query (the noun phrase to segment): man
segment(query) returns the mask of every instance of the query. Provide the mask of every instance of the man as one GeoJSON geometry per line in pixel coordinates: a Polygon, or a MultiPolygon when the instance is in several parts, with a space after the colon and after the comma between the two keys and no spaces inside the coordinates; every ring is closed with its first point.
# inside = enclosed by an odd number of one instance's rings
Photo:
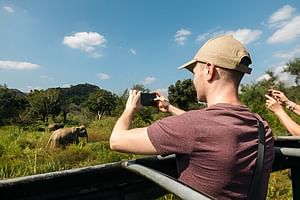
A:
{"type": "Polygon", "coordinates": [[[266,134],[266,139],[264,169],[261,186],[262,192],[259,199],[264,199],[272,164],[274,157],[274,148],[271,130],[267,123],[241,103],[238,96],[238,87],[245,72],[250,74],[251,70],[249,66],[251,62],[250,56],[245,47],[231,36],[221,36],[207,41],[199,50],[194,59],[179,68],[186,68],[194,74],[194,85],[199,101],[206,102],[208,107],[200,110],[185,112],[171,105],[162,97],[157,98],[160,110],[171,112],[174,116],[168,117],[158,121],[148,127],[134,129],[130,129],[131,122],[135,112],[141,109],[140,98],[140,92],[131,90],[124,112],[116,123],[110,138],[111,149],[123,152],[141,154],[155,154],[176,153],[177,167],[180,181],[199,191],[204,192],[218,199],[246,199],[255,166],[258,146],[258,120],[263,121],[266,134]]]}

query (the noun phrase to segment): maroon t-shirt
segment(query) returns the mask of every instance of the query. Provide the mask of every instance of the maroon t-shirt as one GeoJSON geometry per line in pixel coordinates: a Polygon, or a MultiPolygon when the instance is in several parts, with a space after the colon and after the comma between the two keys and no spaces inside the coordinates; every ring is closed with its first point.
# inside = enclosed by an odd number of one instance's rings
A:
{"type": "MultiPolygon", "coordinates": [[[[174,153],[178,155],[176,155],[179,180],[195,189],[206,193],[218,199],[246,199],[256,160],[258,145],[258,125],[257,118],[264,122],[266,134],[266,145],[264,169],[264,176],[260,187],[266,190],[269,176],[274,158],[274,145],[271,130],[266,122],[262,120],[259,116],[253,113],[245,106],[236,106],[228,104],[217,104],[204,109],[192,111],[190,111],[178,116],[168,117],[158,121],[147,128],[148,135],[153,145],[159,154],[174,153]]],[[[266,194],[261,194],[263,200],[266,194]]]]}

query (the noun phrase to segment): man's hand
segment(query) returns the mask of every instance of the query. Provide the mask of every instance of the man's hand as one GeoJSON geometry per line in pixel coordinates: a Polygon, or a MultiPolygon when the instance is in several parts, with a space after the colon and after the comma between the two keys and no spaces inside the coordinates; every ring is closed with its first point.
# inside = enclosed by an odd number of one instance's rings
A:
{"type": "Polygon", "coordinates": [[[132,129],[130,128],[134,114],[143,107],[140,101],[141,92],[136,90],[131,90],[127,101],[125,110],[117,121],[114,127],[110,137],[110,148],[113,150],[126,153],[145,154],[151,154],[149,155],[158,154],[155,148],[152,144],[148,136],[147,127],[142,128],[138,128],[132,129]]]}
{"type": "Polygon", "coordinates": [[[280,103],[280,104],[284,106],[288,109],[292,111],[294,111],[294,108],[295,110],[297,104],[292,101],[291,101],[287,98],[283,92],[276,90],[273,89],[269,90],[269,91],[274,99],[280,103]]]}
{"type": "Polygon", "coordinates": [[[283,111],[283,107],[282,107],[281,103],[274,98],[268,95],[265,95],[266,99],[267,97],[266,103],[267,104],[265,104],[267,108],[276,114],[277,113],[281,111],[283,111]]]}
{"type": "Polygon", "coordinates": [[[140,110],[143,106],[142,106],[140,101],[141,91],[134,90],[130,90],[128,99],[126,105],[125,111],[134,112],[136,112],[140,110]]]}
{"type": "Polygon", "coordinates": [[[154,100],[158,102],[158,107],[160,111],[165,112],[169,112],[169,108],[170,104],[168,100],[169,99],[167,99],[162,95],[160,93],[156,92],[157,96],[154,100]]]}
{"type": "Polygon", "coordinates": [[[285,105],[289,102],[289,100],[285,95],[284,93],[278,90],[277,90],[272,89],[268,90],[271,94],[274,99],[280,103],[280,104],[285,105]]]}
{"type": "Polygon", "coordinates": [[[179,115],[185,113],[185,111],[178,108],[170,104],[169,100],[162,95],[158,92],[156,92],[157,96],[158,97],[154,100],[158,102],[158,107],[160,110],[160,111],[164,112],[168,112],[172,114],[173,115],[179,115]]]}

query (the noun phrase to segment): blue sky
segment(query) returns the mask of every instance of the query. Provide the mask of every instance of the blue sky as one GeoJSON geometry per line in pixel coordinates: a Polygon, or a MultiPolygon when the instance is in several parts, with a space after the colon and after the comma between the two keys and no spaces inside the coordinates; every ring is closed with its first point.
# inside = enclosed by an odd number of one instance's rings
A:
{"type": "Polygon", "coordinates": [[[247,46],[252,58],[252,74],[244,78],[243,84],[252,83],[267,77],[264,73],[268,70],[274,71],[284,81],[291,85],[294,78],[281,72],[287,62],[294,58],[300,56],[300,0],[277,1],[273,0],[232,1],[168,0],[53,0],[49,1],[31,0],[0,0],[0,84],[5,84],[10,88],[16,88],[27,93],[32,89],[45,89],[51,87],[66,87],[82,83],[90,83],[118,94],[131,87],[135,84],[142,84],[149,89],[166,91],[169,85],[183,79],[192,78],[191,74],[184,70],[176,70],[180,65],[190,60],[205,41],[212,37],[223,34],[231,34],[247,46]]]}

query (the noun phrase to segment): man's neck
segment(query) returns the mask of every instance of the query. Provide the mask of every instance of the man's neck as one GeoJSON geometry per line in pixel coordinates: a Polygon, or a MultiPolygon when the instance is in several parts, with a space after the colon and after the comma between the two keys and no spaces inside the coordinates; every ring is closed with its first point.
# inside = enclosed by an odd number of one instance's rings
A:
{"type": "Polygon", "coordinates": [[[224,84],[223,86],[217,87],[212,87],[208,90],[207,97],[207,103],[208,107],[219,103],[224,103],[234,105],[242,105],[242,104],[239,99],[237,89],[234,87],[229,87],[231,86],[224,87],[224,84]]]}

